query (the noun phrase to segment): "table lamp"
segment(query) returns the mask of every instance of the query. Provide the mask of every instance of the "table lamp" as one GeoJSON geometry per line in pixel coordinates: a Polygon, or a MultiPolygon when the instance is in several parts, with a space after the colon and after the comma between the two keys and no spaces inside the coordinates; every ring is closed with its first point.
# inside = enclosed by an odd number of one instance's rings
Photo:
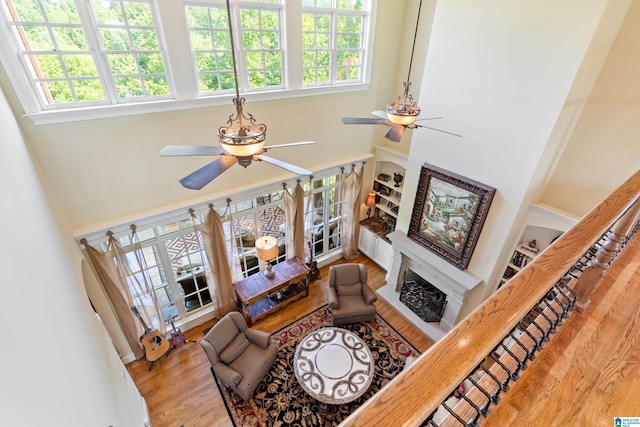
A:
{"type": "Polygon", "coordinates": [[[374,191],[370,191],[367,196],[365,203],[365,204],[368,208],[367,213],[367,219],[370,220],[370,215],[373,207],[375,206],[376,202],[376,194],[374,191]]]}
{"type": "Polygon", "coordinates": [[[264,271],[264,275],[269,278],[273,277],[275,273],[273,272],[272,267],[270,260],[272,260],[278,256],[278,252],[277,239],[272,236],[263,236],[256,240],[255,245],[257,255],[258,259],[266,262],[266,266],[264,271]]]}

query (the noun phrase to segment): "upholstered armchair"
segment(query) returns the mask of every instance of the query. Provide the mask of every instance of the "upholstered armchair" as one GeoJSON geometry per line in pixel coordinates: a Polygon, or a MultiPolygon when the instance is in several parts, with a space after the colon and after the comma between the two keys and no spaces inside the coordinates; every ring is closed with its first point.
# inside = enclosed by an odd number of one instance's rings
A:
{"type": "Polygon", "coordinates": [[[360,322],[375,320],[376,311],[375,302],[377,298],[376,294],[367,284],[368,273],[366,267],[362,264],[343,264],[331,266],[329,270],[328,304],[333,316],[333,324],[336,325],[360,322]]]}
{"type": "Polygon", "coordinates": [[[276,359],[277,347],[270,339],[270,333],[248,328],[244,317],[238,312],[230,312],[217,322],[204,337],[200,343],[206,354],[212,366],[212,370],[215,376],[238,394],[243,400],[247,400],[253,393],[276,359]]]}

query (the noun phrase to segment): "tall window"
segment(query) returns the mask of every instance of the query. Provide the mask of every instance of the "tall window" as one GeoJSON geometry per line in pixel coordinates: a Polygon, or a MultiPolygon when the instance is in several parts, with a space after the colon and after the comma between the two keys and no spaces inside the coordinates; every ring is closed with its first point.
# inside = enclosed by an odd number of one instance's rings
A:
{"type": "Polygon", "coordinates": [[[170,94],[164,63],[164,54],[160,47],[151,0],[115,0],[107,1],[93,0],[79,8],[74,0],[4,0],[3,5],[13,37],[19,46],[20,54],[29,73],[31,81],[43,105],[64,107],[75,104],[95,104],[116,103],[120,100],[138,97],[154,97],[170,94]],[[88,25],[88,16],[94,17],[96,25],[88,25]]]}
{"type": "Polygon", "coordinates": [[[304,86],[324,85],[357,82],[362,80],[364,65],[364,51],[365,31],[367,23],[367,2],[363,0],[303,0],[302,31],[303,63],[304,86]]]}
{"type": "MultiPolygon", "coordinates": [[[[240,5],[239,18],[233,25],[235,31],[234,36],[239,45],[235,46],[237,62],[241,64],[239,76],[239,87],[242,92],[263,88],[283,88],[283,54],[281,38],[281,26],[280,7],[276,1],[259,5],[261,7],[240,5]]],[[[206,93],[235,88],[230,38],[229,34],[227,10],[224,4],[219,6],[199,5],[185,5],[192,52],[199,80],[200,93],[206,93]]],[[[237,12],[232,17],[238,18],[237,12]]]]}
{"type": "Polygon", "coordinates": [[[92,0],[90,4],[100,37],[101,50],[106,57],[111,77],[108,81],[113,83],[118,99],[126,99],[144,97],[160,97],[171,94],[166,73],[164,53],[160,45],[152,4],[150,0],[124,0],[114,1],[92,0]]]}
{"type": "Polygon", "coordinates": [[[311,186],[313,214],[312,245],[314,253],[314,257],[325,254],[340,247],[340,219],[341,215],[340,206],[341,206],[339,189],[340,183],[340,175],[331,175],[324,178],[316,179],[310,184],[304,185],[307,192],[311,186]]]}
{"type": "MultiPolygon", "coordinates": [[[[160,99],[186,101],[223,95],[235,89],[226,2],[219,0],[0,0],[0,56],[27,114],[32,115],[41,111],[132,104],[141,109],[172,109],[172,103],[150,103],[160,99]]],[[[302,10],[295,1],[273,0],[231,0],[231,15],[236,45],[239,91],[244,92],[291,91],[313,86],[320,88],[366,83],[365,64],[369,29],[370,0],[302,0],[302,10]]],[[[92,114],[117,114],[113,108],[92,108],[92,114]]],[[[56,117],[79,117],[59,112],[56,117]]]]}

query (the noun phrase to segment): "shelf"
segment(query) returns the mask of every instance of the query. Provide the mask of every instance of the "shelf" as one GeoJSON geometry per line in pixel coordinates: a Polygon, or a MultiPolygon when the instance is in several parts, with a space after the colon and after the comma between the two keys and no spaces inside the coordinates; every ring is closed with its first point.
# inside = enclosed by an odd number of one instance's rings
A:
{"type": "Polygon", "coordinates": [[[386,204],[376,204],[376,208],[394,217],[395,218],[397,218],[397,212],[394,212],[390,209],[392,208],[387,207],[386,204]]]}
{"type": "Polygon", "coordinates": [[[404,179],[406,178],[406,164],[407,160],[406,156],[395,152],[380,148],[380,150],[376,149],[376,154],[375,167],[372,179],[371,188],[376,194],[376,204],[370,209],[371,220],[385,224],[386,232],[394,231],[401,203],[404,179]],[[403,179],[396,188],[393,178],[397,174],[401,175],[403,179]],[[389,178],[386,181],[378,178],[385,175],[389,178]]]}
{"type": "Polygon", "coordinates": [[[375,193],[381,198],[396,205],[399,205],[401,201],[401,199],[394,196],[387,196],[382,194],[378,192],[375,193]]]}
{"type": "Polygon", "coordinates": [[[400,187],[395,187],[395,182],[391,181],[387,181],[387,182],[376,179],[374,179],[374,182],[376,182],[379,184],[392,189],[392,190],[397,191],[400,193],[402,193],[403,187],[403,185],[398,186],[400,187]]]}

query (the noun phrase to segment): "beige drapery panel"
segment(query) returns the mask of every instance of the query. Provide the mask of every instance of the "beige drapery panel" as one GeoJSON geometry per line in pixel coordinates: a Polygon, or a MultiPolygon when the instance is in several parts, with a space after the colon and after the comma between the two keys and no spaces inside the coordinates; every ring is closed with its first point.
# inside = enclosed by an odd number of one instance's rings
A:
{"type": "Polygon", "coordinates": [[[146,261],[134,227],[132,227],[131,244],[131,251],[126,253],[113,235],[109,236],[107,253],[102,253],[89,245],[85,244],[89,260],[114,308],[117,319],[136,358],[140,358],[145,354],[139,340],[144,331],[141,324],[131,310],[133,306],[137,306],[142,318],[150,329],[157,329],[164,337],[166,333],[166,326],[156,296],[151,279],[148,275],[146,261]]]}
{"type": "Polygon", "coordinates": [[[138,359],[144,356],[144,350],[140,342],[139,323],[130,310],[131,305],[126,295],[127,293],[122,291],[126,286],[122,284],[113,261],[112,257],[98,250],[85,243],[85,248],[87,257],[113,308],[117,322],[120,326],[135,357],[138,359]]]}
{"type": "Polygon", "coordinates": [[[232,270],[229,261],[223,223],[223,219],[211,205],[205,222],[195,226],[196,230],[201,233],[208,264],[211,270],[212,283],[209,283],[209,290],[218,312],[216,316],[220,317],[235,309],[235,297],[233,285],[232,270]]]}
{"type": "Polygon", "coordinates": [[[357,248],[359,233],[359,219],[361,206],[361,197],[362,179],[364,168],[364,162],[359,174],[355,171],[355,165],[352,165],[350,174],[345,176],[343,168],[340,188],[342,209],[341,222],[341,241],[342,255],[347,260],[351,260],[360,254],[357,248]]]}
{"type": "Polygon", "coordinates": [[[292,194],[286,189],[286,184],[283,184],[285,196],[285,214],[286,234],[285,232],[286,244],[287,258],[296,257],[305,263],[309,251],[306,242],[310,240],[311,227],[310,220],[310,191],[306,195],[299,180],[292,194]]]}

